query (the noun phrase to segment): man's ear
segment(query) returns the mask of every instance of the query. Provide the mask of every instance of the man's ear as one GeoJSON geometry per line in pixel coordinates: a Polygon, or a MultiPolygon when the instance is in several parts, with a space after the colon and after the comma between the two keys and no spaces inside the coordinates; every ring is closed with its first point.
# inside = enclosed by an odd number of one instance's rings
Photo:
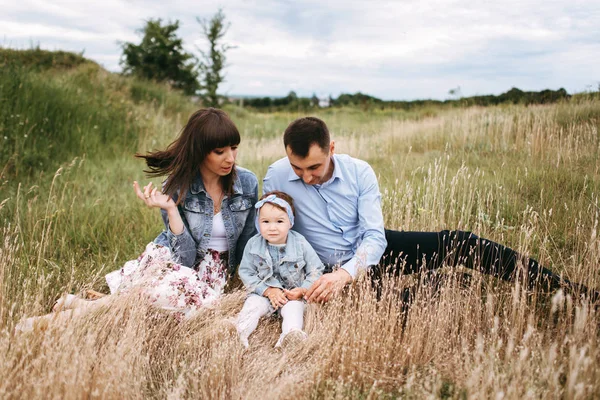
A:
{"type": "Polygon", "coordinates": [[[335,141],[332,140],[330,143],[329,150],[329,154],[332,155],[334,154],[335,145],[335,141]]]}

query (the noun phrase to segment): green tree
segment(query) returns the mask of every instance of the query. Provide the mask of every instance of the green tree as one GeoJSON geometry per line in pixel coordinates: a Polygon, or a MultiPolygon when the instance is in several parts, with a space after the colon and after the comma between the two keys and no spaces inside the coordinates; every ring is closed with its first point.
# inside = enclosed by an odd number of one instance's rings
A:
{"type": "Polygon", "coordinates": [[[207,106],[218,106],[218,97],[217,92],[219,85],[226,79],[223,71],[226,61],[226,52],[234,47],[221,42],[227,32],[230,24],[225,22],[225,16],[221,8],[218,11],[210,20],[206,19],[197,18],[198,23],[202,26],[203,35],[207,40],[209,44],[209,50],[206,52],[199,48],[202,57],[199,63],[201,92],[203,100],[207,106]]]}
{"type": "Polygon", "coordinates": [[[311,102],[311,106],[316,107],[319,105],[319,99],[315,93],[313,93],[310,102],[311,102]]]}
{"type": "Polygon", "coordinates": [[[179,21],[171,22],[162,25],[162,19],[149,19],[143,28],[138,31],[143,37],[140,44],[136,44],[127,42],[122,45],[123,53],[120,63],[123,68],[123,73],[161,82],[168,82],[172,86],[182,90],[189,95],[193,94],[199,89],[198,72],[196,67],[197,59],[191,54],[184,51],[181,39],[177,37],[176,32],[179,27],[179,21]]]}

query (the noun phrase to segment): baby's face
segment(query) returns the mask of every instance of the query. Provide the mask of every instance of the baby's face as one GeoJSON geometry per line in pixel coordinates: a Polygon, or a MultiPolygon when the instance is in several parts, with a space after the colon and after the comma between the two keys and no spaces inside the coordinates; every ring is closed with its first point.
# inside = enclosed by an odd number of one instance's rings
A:
{"type": "Polygon", "coordinates": [[[266,203],[259,209],[259,227],[261,236],[271,244],[285,244],[286,242],[288,233],[291,227],[291,224],[288,216],[286,212],[270,203],[266,203]]]}

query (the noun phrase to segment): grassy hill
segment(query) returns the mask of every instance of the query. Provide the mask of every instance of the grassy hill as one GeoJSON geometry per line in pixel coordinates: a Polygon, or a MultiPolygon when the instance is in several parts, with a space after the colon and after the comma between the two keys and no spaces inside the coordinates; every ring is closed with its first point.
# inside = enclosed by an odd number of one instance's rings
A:
{"type": "Polygon", "coordinates": [[[25,51],[0,49],[0,132],[3,142],[0,158],[3,176],[20,179],[46,169],[52,172],[57,166],[75,156],[111,158],[135,151],[143,131],[151,128],[147,121],[147,113],[155,111],[169,116],[179,113],[187,113],[194,108],[187,98],[162,86],[123,77],[109,73],[96,64],[76,54],[61,52],[55,53],[36,49],[25,51]]]}
{"type": "MultiPolygon", "coordinates": [[[[163,227],[157,212],[141,207],[130,186],[133,180],[146,182],[143,163],[132,155],[170,144],[197,104],[164,86],[118,76],[76,54],[0,49],[0,353],[0,397],[111,398],[282,398],[391,398],[395,396],[457,398],[595,398],[600,391],[599,317],[587,302],[559,295],[526,292],[520,284],[508,284],[474,273],[469,285],[445,270],[441,291],[434,291],[427,276],[405,277],[384,282],[383,301],[377,302],[364,279],[350,288],[346,296],[326,306],[310,308],[306,316],[309,339],[303,348],[278,354],[271,348],[279,333],[279,320],[267,320],[251,339],[252,349],[243,353],[235,337],[225,335],[222,320],[236,315],[244,296],[238,291],[225,297],[221,304],[182,324],[146,307],[133,295],[109,308],[32,335],[13,336],[12,329],[21,316],[48,313],[59,294],[92,288],[106,291],[102,276],[136,257],[163,227]],[[403,288],[413,288],[416,303],[401,315],[399,294],[403,288]]],[[[539,259],[541,263],[576,281],[600,288],[600,240],[598,236],[600,180],[600,99],[582,96],[550,105],[509,105],[447,109],[371,110],[349,107],[314,111],[331,129],[338,153],[347,153],[370,162],[379,176],[386,227],[409,230],[464,229],[501,242],[539,259]]],[[[284,155],[281,132],[301,112],[254,113],[234,106],[225,107],[243,134],[237,162],[262,177],[268,165],[284,155]]]]}

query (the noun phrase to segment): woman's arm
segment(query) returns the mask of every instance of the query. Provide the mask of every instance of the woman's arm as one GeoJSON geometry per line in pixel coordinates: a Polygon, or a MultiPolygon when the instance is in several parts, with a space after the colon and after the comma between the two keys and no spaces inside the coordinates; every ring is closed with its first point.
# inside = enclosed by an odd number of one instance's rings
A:
{"type": "Polygon", "coordinates": [[[172,230],[172,224],[168,212],[161,208],[161,215],[166,229],[155,241],[156,243],[164,245],[169,248],[175,261],[187,267],[193,267],[196,259],[197,245],[184,221],[184,217],[180,213],[179,207],[176,207],[176,214],[183,227],[183,231],[177,235],[172,230]],[[160,242],[158,238],[162,238],[160,242]]]}
{"type": "Polygon", "coordinates": [[[158,191],[157,188],[152,188],[152,183],[144,187],[142,192],[137,182],[133,182],[134,190],[137,196],[150,208],[160,208],[163,221],[165,225],[166,232],[161,233],[154,242],[169,248],[175,261],[187,267],[192,267],[195,261],[196,255],[196,243],[193,239],[187,227],[183,216],[179,208],[176,204],[177,196],[171,197],[158,191]]]}

